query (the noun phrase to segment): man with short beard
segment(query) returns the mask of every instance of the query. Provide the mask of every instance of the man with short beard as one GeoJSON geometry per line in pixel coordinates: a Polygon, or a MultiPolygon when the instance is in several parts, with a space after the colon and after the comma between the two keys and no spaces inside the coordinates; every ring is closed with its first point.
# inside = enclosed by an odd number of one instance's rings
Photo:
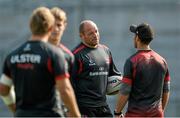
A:
{"type": "Polygon", "coordinates": [[[80,39],[81,37],[81,42],[73,51],[73,53],[75,57],[75,63],[73,67],[73,72],[71,78],[75,92],[79,108],[82,115],[82,116],[93,117],[111,117],[113,116],[109,107],[106,100],[106,92],[108,77],[116,75],[120,76],[121,74],[116,68],[115,64],[114,64],[112,55],[110,49],[106,46],[99,43],[100,41],[100,37],[98,28],[94,22],[90,20],[85,20],[80,23],[79,29],[80,39]]]}

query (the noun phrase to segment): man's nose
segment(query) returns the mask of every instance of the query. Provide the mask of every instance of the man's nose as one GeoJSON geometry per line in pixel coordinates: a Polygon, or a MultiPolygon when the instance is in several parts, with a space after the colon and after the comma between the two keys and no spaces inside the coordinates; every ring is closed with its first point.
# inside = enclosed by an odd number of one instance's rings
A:
{"type": "Polygon", "coordinates": [[[98,37],[98,34],[96,33],[95,32],[93,36],[95,37],[98,37]]]}
{"type": "Polygon", "coordinates": [[[60,29],[60,28],[56,26],[55,29],[55,31],[59,31],[60,29]]]}

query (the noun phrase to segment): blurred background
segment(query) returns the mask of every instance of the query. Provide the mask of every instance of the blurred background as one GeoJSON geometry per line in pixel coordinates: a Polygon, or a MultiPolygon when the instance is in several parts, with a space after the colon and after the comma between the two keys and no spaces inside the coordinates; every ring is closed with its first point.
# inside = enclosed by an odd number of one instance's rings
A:
{"type": "MultiPolygon", "coordinates": [[[[82,20],[86,19],[90,19],[94,21],[99,28],[101,37],[101,43],[105,44],[111,49],[114,59],[116,65],[118,69],[122,72],[125,61],[129,56],[135,52],[132,39],[133,38],[133,34],[129,32],[129,26],[132,24],[138,24],[144,22],[149,23],[153,28],[155,32],[155,38],[152,42],[151,47],[160,54],[167,60],[170,72],[171,78],[171,92],[170,99],[169,103],[165,112],[165,117],[180,117],[180,112],[178,112],[180,107],[180,92],[178,92],[180,88],[180,80],[177,79],[180,77],[180,0],[0,0],[0,72],[2,72],[2,66],[4,59],[8,52],[9,52],[30,38],[29,22],[29,18],[33,10],[34,9],[40,6],[46,6],[50,8],[55,6],[59,7],[63,9],[67,12],[68,22],[68,26],[64,34],[62,41],[69,49],[73,49],[80,41],[78,31],[79,24],[82,20]]],[[[12,116],[11,111],[10,113],[4,104],[0,99],[0,117],[8,117],[12,116]]],[[[108,102],[112,110],[113,111],[116,100],[116,96],[108,96],[108,102]]]]}

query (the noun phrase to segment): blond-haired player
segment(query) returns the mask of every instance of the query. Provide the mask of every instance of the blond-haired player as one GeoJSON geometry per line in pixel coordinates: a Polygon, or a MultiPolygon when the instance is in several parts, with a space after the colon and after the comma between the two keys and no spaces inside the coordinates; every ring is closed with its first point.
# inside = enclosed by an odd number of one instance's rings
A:
{"type": "MultiPolygon", "coordinates": [[[[51,7],[51,12],[53,15],[55,19],[55,25],[53,29],[52,33],[49,39],[49,42],[54,45],[60,48],[61,48],[64,53],[65,57],[66,60],[68,65],[68,70],[70,74],[71,72],[74,60],[74,57],[71,51],[65,46],[61,43],[62,37],[67,25],[67,18],[66,14],[64,10],[58,7],[53,7],[52,9],[51,7]]],[[[63,104],[61,105],[63,105],[62,108],[63,109],[66,116],[67,116],[67,110],[63,104]]]]}
{"type": "Polygon", "coordinates": [[[73,90],[69,80],[69,74],[66,66],[66,62],[62,50],[58,49],[54,46],[48,43],[47,43],[52,31],[55,22],[54,17],[51,13],[49,9],[45,7],[39,7],[33,11],[32,15],[30,19],[30,29],[32,33],[31,39],[23,44],[8,55],[5,60],[3,69],[3,73],[0,80],[0,94],[3,100],[15,114],[16,117],[61,117],[61,112],[57,106],[56,93],[56,89],[61,95],[61,97],[65,104],[68,108],[71,116],[77,117],[80,116],[73,90]],[[13,84],[15,88],[16,101],[14,101],[11,93],[9,91],[13,84]]]}

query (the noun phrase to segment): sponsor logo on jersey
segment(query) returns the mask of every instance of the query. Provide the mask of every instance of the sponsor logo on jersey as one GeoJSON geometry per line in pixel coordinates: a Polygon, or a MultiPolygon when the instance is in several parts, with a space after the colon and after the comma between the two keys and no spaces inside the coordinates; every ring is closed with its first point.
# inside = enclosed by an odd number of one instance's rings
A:
{"type": "Polygon", "coordinates": [[[104,75],[108,75],[108,72],[91,72],[90,71],[89,76],[95,76],[104,75]]]}
{"type": "Polygon", "coordinates": [[[10,62],[13,64],[16,63],[32,63],[37,64],[35,63],[39,64],[41,60],[41,56],[40,55],[30,54],[23,54],[19,55],[15,55],[11,56],[10,62]]]}
{"type": "Polygon", "coordinates": [[[104,67],[99,67],[99,71],[103,71],[104,69],[104,67]]]}

